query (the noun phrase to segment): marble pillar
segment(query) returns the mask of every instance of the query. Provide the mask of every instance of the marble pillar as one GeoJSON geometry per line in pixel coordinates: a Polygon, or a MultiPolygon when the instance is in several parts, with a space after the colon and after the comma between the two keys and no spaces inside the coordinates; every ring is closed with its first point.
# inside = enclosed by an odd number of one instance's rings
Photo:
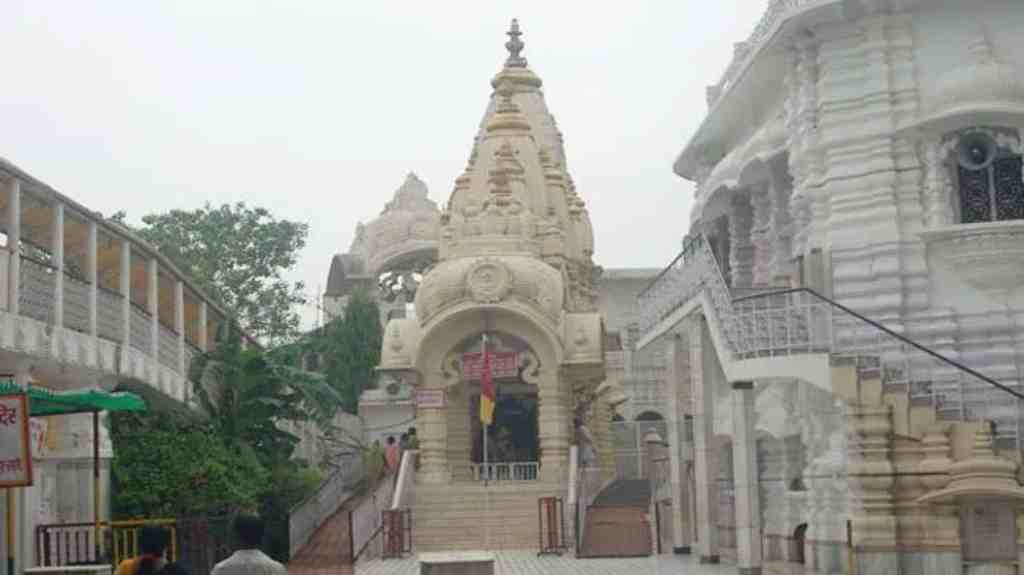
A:
{"type": "MultiPolygon", "coordinates": [[[[421,466],[420,475],[424,483],[448,483],[451,478],[447,453],[448,415],[447,411],[452,406],[447,406],[443,408],[429,408],[416,406],[416,413],[417,433],[419,437],[421,466]]],[[[444,389],[444,375],[440,372],[429,374],[426,383],[426,387],[444,389]]]]}
{"type": "Polygon", "coordinates": [[[566,388],[569,388],[556,371],[546,370],[540,374],[538,388],[538,419],[540,454],[540,476],[543,481],[560,482],[564,480],[568,470],[568,455],[570,438],[569,427],[570,411],[566,388]]]}
{"type": "Polygon", "coordinates": [[[597,461],[599,467],[602,484],[614,478],[615,474],[615,455],[611,427],[612,409],[603,399],[597,399],[592,406],[592,414],[590,420],[590,429],[592,433],[597,461]]]}
{"type": "Polygon", "coordinates": [[[701,563],[719,563],[718,528],[718,501],[716,483],[718,479],[718,465],[715,453],[714,426],[714,391],[712,385],[714,381],[712,362],[717,361],[705,321],[702,317],[689,323],[690,374],[690,384],[694,425],[694,454],[696,503],[696,516],[698,535],[698,546],[701,563]]]}
{"type": "Polygon", "coordinates": [[[885,575],[897,575],[900,571],[899,554],[892,543],[898,540],[893,491],[894,483],[894,468],[891,457],[893,431],[891,406],[874,403],[855,403],[850,409],[849,451],[847,468],[852,498],[851,507],[855,559],[858,572],[885,575]]]}
{"type": "Polygon", "coordinates": [[[753,381],[741,381],[732,383],[733,443],[733,474],[735,505],[735,521],[737,548],[737,564],[741,574],[760,575],[762,566],[762,547],[760,501],[758,478],[756,437],[754,425],[753,381]]]}
{"type": "Polygon", "coordinates": [[[752,241],[751,234],[753,226],[753,209],[749,193],[737,192],[732,199],[731,209],[729,217],[729,239],[730,249],[729,258],[732,287],[750,287],[753,281],[755,246],[752,241]]]}
{"type": "Polygon", "coordinates": [[[447,406],[447,459],[453,480],[470,480],[472,476],[470,467],[473,438],[471,434],[480,432],[478,413],[471,413],[469,391],[464,382],[449,388],[447,392],[446,402],[447,406]]]}
{"type": "Polygon", "coordinates": [[[772,265],[774,245],[772,235],[773,198],[770,187],[766,181],[752,187],[750,194],[750,200],[752,208],[752,226],[750,234],[751,242],[754,248],[752,271],[752,285],[756,287],[766,287],[770,285],[772,280],[772,265]]]}
{"type": "Polygon", "coordinates": [[[666,367],[665,386],[668,398],[668,438],[670,461],[670,474],[672,505],[671,514],[674,553],[686,554],[690,553],[690,543],[688,535],[684,528],[685,521],[684,516],[688,511],[687,499],[684,492],[683,453],[685,415],[680,397],[681,393],[681,355],[688,352],[683,341],[678,335],[672,334],[668,339],[665,351],[665,363],[666,367]]]}

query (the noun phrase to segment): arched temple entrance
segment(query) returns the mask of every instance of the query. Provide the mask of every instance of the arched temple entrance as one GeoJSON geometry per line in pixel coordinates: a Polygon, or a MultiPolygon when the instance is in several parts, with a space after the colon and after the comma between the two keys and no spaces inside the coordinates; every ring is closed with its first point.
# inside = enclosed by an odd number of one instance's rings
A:
{"type": "Polygon", "coordinates": [[[461,374],[458,395],[464,397],[465,412],[456,407],[448,414],[450,429],[465,429],[468,434],[468,441],[458,442],[469,448],[450,453],[450,464],[457,469],[469,464],[468,472],[457,473],[455,479],[536,480],[540,449],[538,418],[539,408],[539,390],[537,384],[526,381],[522,372],[528,368],[535,354],[525,340],[507,333],[489,332],[487,346],[496,395],[493,423],[486,428],[487,446],[485,463],[484,430],[480,415],[480,379],[483,367],[482,334],[469,337],[457,346],[457,357],[461,358],[461,374]],[[466,425],[460,425],[459,418],[466,418],[466,425]]]}

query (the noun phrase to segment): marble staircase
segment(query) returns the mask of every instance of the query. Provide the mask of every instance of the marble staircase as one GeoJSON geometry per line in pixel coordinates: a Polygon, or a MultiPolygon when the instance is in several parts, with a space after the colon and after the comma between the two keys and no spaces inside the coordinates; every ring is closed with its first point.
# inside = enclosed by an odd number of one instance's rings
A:
{"type": "MultiPolygon", "coordinates": [[[[512,550],[539,549],[538,498],[552,496],[566,498],[566,485],[540,481],[510,481],[485,484],[474,482],[455,482],[448,484],[416,484],[416,502],[412,509],[414,551],[512,550]]],[[[565,518],[565,541],[572,541],[572,522],[567,510],[565,518]]]]}
{"type": "Polygon", "coordinates": [[[651,485],[648,479],[638,480],[617,480],[613,482],[600,493],[586,513],[586,527],[579,555],[583,557],[638,557],[650,555],[653,548],[649,513],[651,496],[651,485]]]}

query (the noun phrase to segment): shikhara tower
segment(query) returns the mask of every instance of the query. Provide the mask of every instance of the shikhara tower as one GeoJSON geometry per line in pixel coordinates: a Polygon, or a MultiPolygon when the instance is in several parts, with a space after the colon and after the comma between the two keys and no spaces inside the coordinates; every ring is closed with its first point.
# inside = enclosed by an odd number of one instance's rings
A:
{"type": "Polygon", "coordinates": [[[600,272],[593,262],[593,235],[587,210],[567,170],[562,135],[544,100],[541,79],[526,65],[518,22],[513,21],[506,47],[510,55],[491,83],[493,90],[464,172],[456,178],[452,193],[442,213],[438,263],[425,274],[415,296],[415,317],[391,320],[386,327],[380,370],[385,381],[400,380],[420,390],[433,390],[431,402],[416,406],[422,465],[416,476],[416,507],[417,549],[429,549],[434,541],[445,548],[534,547],[537,539],[537,496],[567,494],[574,425],[590,421],[601,461],[609,474],[614,462],[608,439],[609,405],[595,393],[604,379],[603,324],[596,306],[595,281],[600,272]],[[492,483],[487,492],[482,488],[479,458],[478,383],[463,376],[464,353],[478,352],[485,331],[493,351],[515,358],[515,368],[499,375],[496,426],[514,438],[499,472],[517,481],[492,483]],[[464,503],[488,492],[499,509],[455,517],[464,503]],[[480,522],[475,534],[456,534],[454,530],[471,520],[480,522]],[[443,392],[443,405],[435,400],[443,392]]]}

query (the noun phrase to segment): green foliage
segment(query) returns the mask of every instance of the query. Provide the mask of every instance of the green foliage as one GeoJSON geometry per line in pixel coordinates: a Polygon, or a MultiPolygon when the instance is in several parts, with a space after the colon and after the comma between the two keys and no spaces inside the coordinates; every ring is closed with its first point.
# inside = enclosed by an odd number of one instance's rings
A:
{"type": "Polygon", "coordinates": [[[279,428],[279,424],[286,421],[330,420],[341,399],[321,376],[280,365],[258,349],[242,349],[239,327],[233,323],[212,351],[193,361],[190,377],[205,417],[157,410],[141,414],[115,414],[110,425],[115,446],[114,474],[115,484],[114,508],[119,517],[200,516],[229,515],[240,510],[258,511],[268,522],[267,551],[273,556],[287,560],[288,545],[287,518],[291,508],[315,492],[321,480],[320,472],[290,458],[299,439],[279,428]]]}
{"type": "Polygon", "coordinates": [[[222,441],[209,423],[177,417],[166,413],[152,412],[148,413],[119,413],[111,415],[111,430],[115,448],[112,466],[116,495],[113,502],[115,514],[121,517],[163,517],[225,514],[234,509],[255,507],[266,484],[267,474],[263,466],[246,452],[234,452],[222,441]]]}
{"type": "MultiPolygon", "coordinates": [[[[143,216],[141,227],[134,227],[133,231],[153,245],[199,285],[211,297],[236,314],[238,320],[248,334],[271,343],[283,341],[297,334],[300,320],[294,306],[305,303],[302,283],[291,284],[283,278],[283,273],[294,266],[308,234],[308,226],[303,223],[275,219],[266,209],[249,207],[241,202],[233,205],[225,204],[219,207],[208,205],[191,211],[179,210],[143,216]]],[[[119,212],[110,219],[125,225],[125,213],[119,212]]]]}
{"type": "Polygon", "coordinates": [[[375,370],[379,363],[383,333],[378,306],[369,295],[362,291],[356,291],[352,296],[342,317],[334,319],[325,325],[317,335],[311,347],[322,355],[323,372],[328,382],[341,396],[343,410],[356,414],[359,396],[362,391],[375,385],[375,370]]]}

